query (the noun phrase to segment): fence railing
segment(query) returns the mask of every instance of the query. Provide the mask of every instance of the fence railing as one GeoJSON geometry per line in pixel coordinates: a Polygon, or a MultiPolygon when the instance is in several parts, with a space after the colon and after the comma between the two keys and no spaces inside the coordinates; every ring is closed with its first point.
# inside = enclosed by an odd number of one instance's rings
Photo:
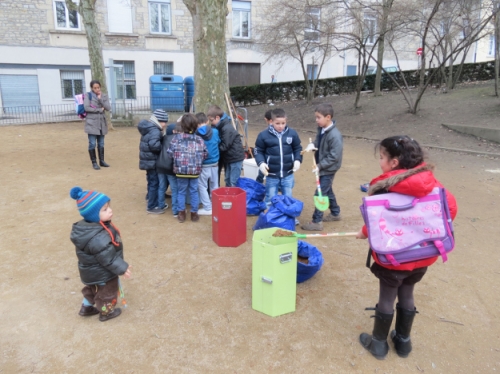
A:
{"type": "MultiPolygon", "coordinates": [[[[0,107],[0,125],[25,124],[30,124],[60,122],[81,121],[81,119],[77,116],[74,103],[67,104],[47,105],[13,106],[0,107]]],[[[133,115],[150,113],[157,109],[163,109],[168,112],[184,112],[186,108],[184,97],[171,98],[143,97],[139,97],[135,99],[119,100],[111,104],[111,110],[112,118],[121,119],[130,119],[133,115]]]]}

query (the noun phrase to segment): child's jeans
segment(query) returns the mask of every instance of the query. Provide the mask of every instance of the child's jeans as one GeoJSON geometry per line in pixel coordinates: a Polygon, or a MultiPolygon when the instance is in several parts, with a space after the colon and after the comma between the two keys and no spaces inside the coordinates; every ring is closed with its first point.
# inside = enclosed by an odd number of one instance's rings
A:
{"type": "Polygon", "coordinates": [[[159,182],[158,175],[156,170],[146,170],[147,182],[147,188],[148,192],[147,197],[148,197],[147,210],[151,210],[158,207],[158,196],[159,182]]]}
{"type": "Polygon", "coordinates": [[[107,282],[108,283],[104,283],[93,285],[87,285],[82,289],[82,293],[84,297],[83,304],[85,306],[95,305],[96,308],[101,314],[106,315],[112,312],[115,308],[117,302],[119,285],[119,278],[115,277],[107,282]]]}
{"type": "MultiPolygon", "coordinates": [[[[332,186],[335,174],[335,171],[333,174],[320,176],[320,183],[321,191],[323,196],[328,196],[329,202],[329,208],[332,215],[336,216],[340,215],[340,208],[337,203],[335,195],[333,191],[332,186]]],[[[323,212],[316,209],[313,214],[312,222],[317,223],[322,222],[323,216],[323,212]]],[[[316,189],[314,196],[318,196],[317,189],[316,189]]]]}
{"type": "Polygon", "coordinates": [[[167,174],[158,173],[159,186],[158,191],[158,208],[163,209],[164,209],[166,205],[168,208],[168,206],[165,202],[165,193],[168,187],[169,183],[167,174]]]}
{"type": "Polygon", "coordinates": [[[225,164],[225,183],[226,187],[232,187],[236,186],[237,179],[241,176],[241,172],[243,161],[239,161],[237,162],[236,162],[225,164]]]}
{"type": "Polygon", "coordinates": [[[283,195],[292,197],[292,189],[294,185],[294,173],[289,173],[291,174],[283,178],[268,176],[266,178],[266,185],[265,183],[266,190],[266,194],[265,201],[268,206],[271,204],[271,198],[277,195],[280,190],[283,195]]]}
{"type": "Polygon", "coordinates": [[[198,188],[200,200],[204,210],[212,210],[212,205],[208,191],[208,187],[210,183],[210,192],[218,188],[218,166],[211,166],[209,167],[203,167],[201,173],[199,177],[198,188]]]}
{"type": "Polygon", "coordinates": [[[174,175],[167,175],[167,178],[170,186],[171,192],[171,207],[173,215],[177,215],[179,210],[178,207],[178,192],[177,177],[174,175]]]}
{"type": "Polygon", "coordinates": [[[198,212],[199,203],[198,188],[198,178],[177,178],[178,196],[178,210],[183,212],[186,208],[186,196],[189,192],[190,197],[191,213],[195,213],[198,212]]]}

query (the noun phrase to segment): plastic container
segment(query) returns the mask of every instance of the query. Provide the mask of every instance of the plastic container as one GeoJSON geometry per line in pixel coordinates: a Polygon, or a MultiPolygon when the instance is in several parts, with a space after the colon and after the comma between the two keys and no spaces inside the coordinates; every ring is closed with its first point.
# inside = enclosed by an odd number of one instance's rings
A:
{"type": "MultiPolygon", "coordinates": [[[[191,107],[191,104],[195,94],[195,87],[194,78],[193,76],[189,76],[184,79],[185,103],[185,112],[189,112],[191,107]]],[[[195,109],[193,105],[193,112],[195,112],[195,109]]]]}
{"type": "Polygon", "coordinates": [[[246,194],[243,189],[235,187],[224,187],[212,190],[212,231],[213,241],[220,247],[237,247],[246,242],[246,194]]]}
{"type": "Polygon", "coordinates": [[[243,171],[244,177],[256,180],[258,176],[259,168],[254,158],[250,158],[252,159],[244,159],[243,162],[243,171]]]}
{"type": "Polygon", "coordinates": [[[162,109],[166,111],[183,112],[185,105],[184,84],[182,76],[172,75],[154,75],[150,77],[151,112],[157,109],[162,109]]]}
{"type": "Polygon", "coordinates": [[[296,302],[297,262],[297,237],[272,237],[277,228],[270,228],[268,229],[258,230],[254,232],[252,244],[252,309],[273,317],[296,311],[296,302]]]}

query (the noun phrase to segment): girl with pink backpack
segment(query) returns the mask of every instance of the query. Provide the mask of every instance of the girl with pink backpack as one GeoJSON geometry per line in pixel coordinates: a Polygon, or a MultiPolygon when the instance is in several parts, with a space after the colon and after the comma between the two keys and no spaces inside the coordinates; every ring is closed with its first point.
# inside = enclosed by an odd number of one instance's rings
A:
{"type": "MultiPolygon", "coordinates": [[[[379,300],[375,308],[367,308],[367,310],[375,310],[373,334],[362,333],[359,338],[362,345],[377,359],[385,359],[389,349],[387,339],[394,315],[394,303],[397,296],[395,330],[391,331],[391,338],[397,353],[401,357],[407,357],[412,349],[410,334],[416,311],[413,294],[414,287],[424,276],[429,266],[436,262],[439,256],[434,256],[402,263],[392,264],[384,261],[378,253],[370,249],[367,264],[371,271],[379,280],[379,300]],[[370,268],[370,255],[374,262],[370,268]]],[[[394,136],[382,140],[378,145],[380,156],[379,163],[383,173],[372,180],[368,191],[368,195],[395,193],[412,196],[417,201],[431,194],[436,187],[443,187],[433,174],[433,165],[424,163],[424,155],[419,143],[407,136],[394,136]]],[[[455,198],[450,192],[444,191],[451,219],[455,218],[457,211],[457,206],[455,198]]],[[[371,234],[365,225],[357,234],[356,239],[367,239],[371,234]]]]}

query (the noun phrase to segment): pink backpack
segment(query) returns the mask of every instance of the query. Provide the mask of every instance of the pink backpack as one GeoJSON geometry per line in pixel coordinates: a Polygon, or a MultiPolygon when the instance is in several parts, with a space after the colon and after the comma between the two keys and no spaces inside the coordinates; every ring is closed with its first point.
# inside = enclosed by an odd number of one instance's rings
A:
{"type": "Polygon", "coordinates": [[[441,255],[443,262],[447,262],[447,253],[452,251],[455,246],[452,221],[444,188],[435,187],[429,195],[421,198],[391,192],[383,194],[364,197],[360,208],[368,233],[368,237],[371,249],[377,253],[379,261],[383,264],[398,266],[403,263],[411,262],[441,255]]]}

